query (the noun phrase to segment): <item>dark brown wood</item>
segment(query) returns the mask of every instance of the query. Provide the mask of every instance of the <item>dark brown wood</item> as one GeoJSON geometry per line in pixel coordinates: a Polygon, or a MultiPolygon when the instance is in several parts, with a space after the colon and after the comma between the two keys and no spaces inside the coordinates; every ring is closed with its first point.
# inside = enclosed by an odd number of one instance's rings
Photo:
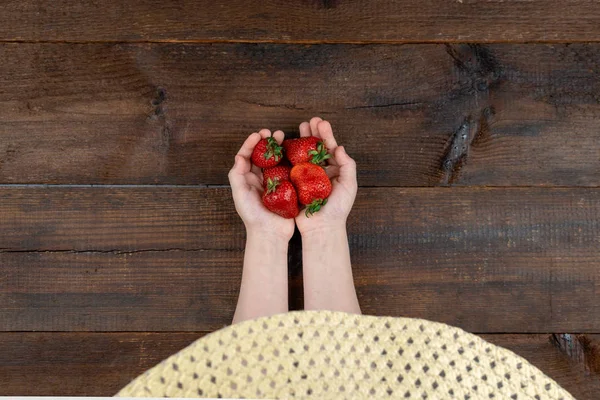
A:
{"type": "Polygon", "coordinates": [[[3,281],[0,287],[0,331],[172,331],[215,330],[231,323],[241,280],[243,254],[241,250],[228,250],[169,251],[123,252],[122,253],[85,251],[81,252],[56,252],[0,253],[0,263],[3,281]]]}
{"type": "Polygon", "coordinates": [[[596,321],[600,321],[600,304],[597,300],[597,285],[600,280],[600,220],[600,192],[595,189],[469,189],[381,189],[360,190],[348,223],[349,238],[358,293],[362,308],[368,313],[423,317],[456,325],[475,332],[554,332],[559,331],[598,332],[596,321]]]}
{"type": "MultiPolygon", "coordinates": [[[[67,0],[5,1],[0,18],[0,395],[113,395],[132,378],[203,335],[229,323],[235,307],[243,257],[244,229],[234,210],[228,188],[204,187],[227,184],[227,172],[237,149],[247,134],[264,126],[294,136],[298,123],[317,114],[332,121],[338,139],[358,162],[361,189],[348,228],[357,287],[363,311],[370,314],[418,317],[450,323],[475,332],[530,332],[538,334],[484,334],[484,338],[524,356],[580,399],[596,399],[600,390],[600,336],[583,332],[600,332],[600,135],[600,42],[600,7],[593,1],[530,0],[316,1],[287,2],[205,1],[171,3],[155,0],[98,3],[67,0]],[[61,187],[3,187],[1,184],[66,184],[61,187]],[[187,187],[113,187],[121,184],[191,185],[187,187]],[[459,186],[519,186],[523,188],[463,188],[459,186]],[[534,186],[590,187],[561,189],[534,186]],[[376,187],[421,186],[413,189],[376,187]],[[68,332],[10,332],[36,330],[68,332]],[[451,185],[459,188],[424,188],[451,185]]],[[[302,308],[300,238],[295,235],[289,253],[290,307],[302,308]]]]}
{"type": "MultiPolygon", "coordinates": [[[[182,349],[206,333],[178,333],[50,333],[46,332],[32,333],[0,333],[0,395],[7,396],[23,395],[80,396],[112,396],[132,379],[170,355],[182,349]]],[[[597,373],[589,373],[578,363],[571,360],[552,344],[549,335],[497,335],[482,335],[485,340],[507,348],[522,356],[551,377],[580,400],[593,400],[600,389],[600,382],[597,373]]],[[[597,335],[585,335],[588,341],[598,341],[597,335]]]]}
{"type": "Polygon", "coordinates": [[[77,333],[15,332],[0,334],[0,396],[113,396],[134,378],[166,358],[184,348],[207,333],[201,332],[159,334],[155,333],[77,333]]]}
{"type": "MultiPolygon", "coordinates": [[[[600,305],[597,300],[597,287],[600,282],[600,190],[588,188],[555,189],[543,188],[362,188],[348,223],[355,278],[362,309],[369,314],[419,317],[446,322],[476,332],[600,332],[600,305]]],[[[233,207],[228,188],[205,189],[197,188],[5,188],[0,191],[0,231],[4,232],[3,249],[0,253],[0,330],[202,331],[217,329],[231,321],[240,279],[243,254],[244,233],[233,207]]],[[[292,292],[299,294],[298,263],[292,253],[292,292]]]]}
{"type": "Polygon", "coordinates": [[[551,342],[557,347],[573,361],[579,364],[586,373],[593,374],[600,377],[600,335],[572,334],[553,334],[551,342]]]}
{"type": "Polygon", "coordinates": [[[245,231],[243,223],[236,213],[229,188],[182,188],[148,187],[143,188],[71,187],[0,187],[0,231],[2,235],[0,251],[89,251],[122,253],[140,251],[209,250],[238,251],[244,249],[245,231]]]}
{"type": "Polygon", "coordinates": [[[272,0],[249,3],[243,0],[231,0],[226,2],[202,1],[172,3],[156,0],[146,0],[126,3],[115,1],[97,3],[72,0],[23,0],[4,3],[0,21],[0,40],[141,41],[170,41],[174,40],[213,41],[355,42],[454,41],[582,41],[600,40],[600,11],[595,1],[577,0],[566,1],[552,0],[510,1],[464,0],[448,1],[444,0],[404,1],[375,0],[367,3],[357,0],[309,0],[286,2],[272,0]]]}
{"type": "Polygon", "coordinates": [[[362,186],[519,185],[600,186],[600,133],[596,123],[600,115],[599,44],[555,45],[410,45],[394,46],[234,44],[0,44],[2,88],[0,95],[0,183],[129,184],[225,184],[233,156],[247,135],[261,127],[280,128],[293,135],[299,123],[317,114],[332,121],[339,140],[359,164],[359,182],[362,186]]]}

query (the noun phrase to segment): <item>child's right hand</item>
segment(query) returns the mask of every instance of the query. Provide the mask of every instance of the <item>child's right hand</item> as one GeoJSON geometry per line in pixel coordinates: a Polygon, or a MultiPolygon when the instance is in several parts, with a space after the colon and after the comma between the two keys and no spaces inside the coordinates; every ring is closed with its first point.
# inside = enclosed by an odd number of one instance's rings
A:
{"type": "MultiPolygon", "coordinates": [[[[248,234],[256,234],[265,239],[271,238],[288,242],[294,233],[294,220],[284,218],[266,209],[262,202],[263,189],[262,184],[263,179],[261,169],[251,164],[251,156],[254,148],[261,139],[271,136],[271,131],[264,129],[257,133],[251,134],[246,140],[235,157],[235,164],[228,174],[236,209],[244,223],[248,234]]],[[[284,138],[284,132],[276,131],[273,135],[280,145],[284,138]]]]}
{"type": "Polygon", "coordinates": [[[356,177],[356,163],[346,152],[344,146],[338,146],[333,134],[330,123],[316,117],[311,119],[310,123],[304,121],[300,126],[300,137],[317,136],[323,140],[329,152],[332,156],[329,160],[329,165],[326,169],[328,175],[332,182],[332,191],[325,206],[308,218],[303,211],[295,220],[300,233],[304,236],[313,232],[324,233],[328,231],[345,230],[346,221],[354,202],[358,187],[356,177]]]}

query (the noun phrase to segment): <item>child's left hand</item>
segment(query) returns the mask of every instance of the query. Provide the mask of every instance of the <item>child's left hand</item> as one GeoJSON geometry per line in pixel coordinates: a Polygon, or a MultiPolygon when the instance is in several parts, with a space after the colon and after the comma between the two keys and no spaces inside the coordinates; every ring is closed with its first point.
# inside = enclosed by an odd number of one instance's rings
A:
{"type": "Polygon", "coordinates": [[[328,161],[327,174],[331,180],[333,188],[326,205],[313,215],[308,218],[303,211],[296,218],[296,223],[300,232],[303,237],[312,232],[323,234],[338,231],[344,231],[346,227],[346,221],[354,203],[358,188],[356,174],[356,163],[346,152],[344,146],[338,146],[329,122],[316,117],[307,122],[303,122],[299,127],[301,137],[315,136],[323,140],[331,157],[328,161]]]}
{"type": "MultiPolygon", "coordinates": [[[[294,219],[286,219],[267,210],[262,201],[263,189],[262,185],[263,179],[261,169],[251,164],[251,156],[254,148],[261,139],[271,136],[271,131],[264,129],[259,132],[251,134],[246,140],[235,157],[235,164],[228,174],[236,209],[244,223],[248,232],[260,235],[266,239],[273,237],[289,241],[294,231],[294,219]]],[[[285,134],[281,131],[276,131],[272,135],[281,145],[285,134]]]]}

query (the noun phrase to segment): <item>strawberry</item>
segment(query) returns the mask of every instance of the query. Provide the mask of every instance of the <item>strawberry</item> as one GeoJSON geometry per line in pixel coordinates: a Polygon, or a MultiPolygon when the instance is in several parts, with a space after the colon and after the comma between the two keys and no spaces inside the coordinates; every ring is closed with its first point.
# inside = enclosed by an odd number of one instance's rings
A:
{"type": "Polygon", "coordinates": [[[290,179],[297,191],[300,203],[306,205],[306,216],[308,217],[321,209],[327,202],[327,198],[330,194],[332,189],[332,185],[325,171],[321,166],[309,162],[296,165],[292,168],[290,175],[290,179]]]}
{"type": "Polygon", "coordinates": [[[251,158],[253,163],[257,166],[261,168],[265,168],[272,167],[276,165],[281,161],[282,157],[282,148],[273,137],[269,137],[258,142],[253,151],[251,158]]]}
{"type": "Polygon", "coordinates": [[[291,168],[287,163],[284,164],[283,162],[278,165],[273,167],[264,169],[263,172],[263,187],[266,188],[268,184],[268,178],[274,181],[277,180],[280,182],[289,181],[289,177],[291,168]]]}
{"type": "Polygon", "coordinates": [[[283,145],[288,159],[294,166],[303,162],[311,162],[315,164],[319,164],[330,157],[324,142],[319,138],[312,136],[308,137],[303,137],[295,139],[284,140],[283,145]]]}
{"type": "Polygon", "coordinates": [[[267,187],[262,197],[263,203],[267,209],[285,218],[295,218],[299,212],[297,196],[294,186],[288,181],[281,181],[268,179],[267,187]]]}

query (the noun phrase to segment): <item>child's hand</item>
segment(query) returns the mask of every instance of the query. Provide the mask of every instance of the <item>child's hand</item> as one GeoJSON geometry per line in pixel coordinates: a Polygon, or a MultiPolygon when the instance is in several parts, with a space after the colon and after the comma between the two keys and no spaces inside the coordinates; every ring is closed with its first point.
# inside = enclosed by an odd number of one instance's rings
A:
{"type": "Polygon", "coordinates": [[[317,117],[311,119],[310,123],[304,121],[300,126],[300,133],[301,137],[310,136],[318,136],[324,141],[328,151],[333,156],[328,160],[329,164],[326,168],[327,173],[332,182],[332,191],[325,206],[308,218],[303,211],[296,219],[296,223],[301,234],[304,235],[314,231],[323,231],[345,229],[346,220],[354,202],[357,193],[356,164],[354,160],[348,156],[343,146],[338,146],[334,137],[330,123],[317,117]]]}
{"type": "MultiPolygon", "coordinates": [[[[266,209],[262,202],[263,189],[262,185],[263,179],[261,169],[251,164],[251,156],[254,148],[261,139],[271,136],[271,131],[264,129],[257,133],[253,133],[248,137],[235,157],[235,164],[228,175],[237,212],[245,224],[248,233],[258,234],[266,239],[270,238],[281,239],[289,241],[294,231],[294,220],[282,218],[266,209]]],[[[276,131],[273,135],[280,145],[284,138],[284,132],[276,131]]]]}

